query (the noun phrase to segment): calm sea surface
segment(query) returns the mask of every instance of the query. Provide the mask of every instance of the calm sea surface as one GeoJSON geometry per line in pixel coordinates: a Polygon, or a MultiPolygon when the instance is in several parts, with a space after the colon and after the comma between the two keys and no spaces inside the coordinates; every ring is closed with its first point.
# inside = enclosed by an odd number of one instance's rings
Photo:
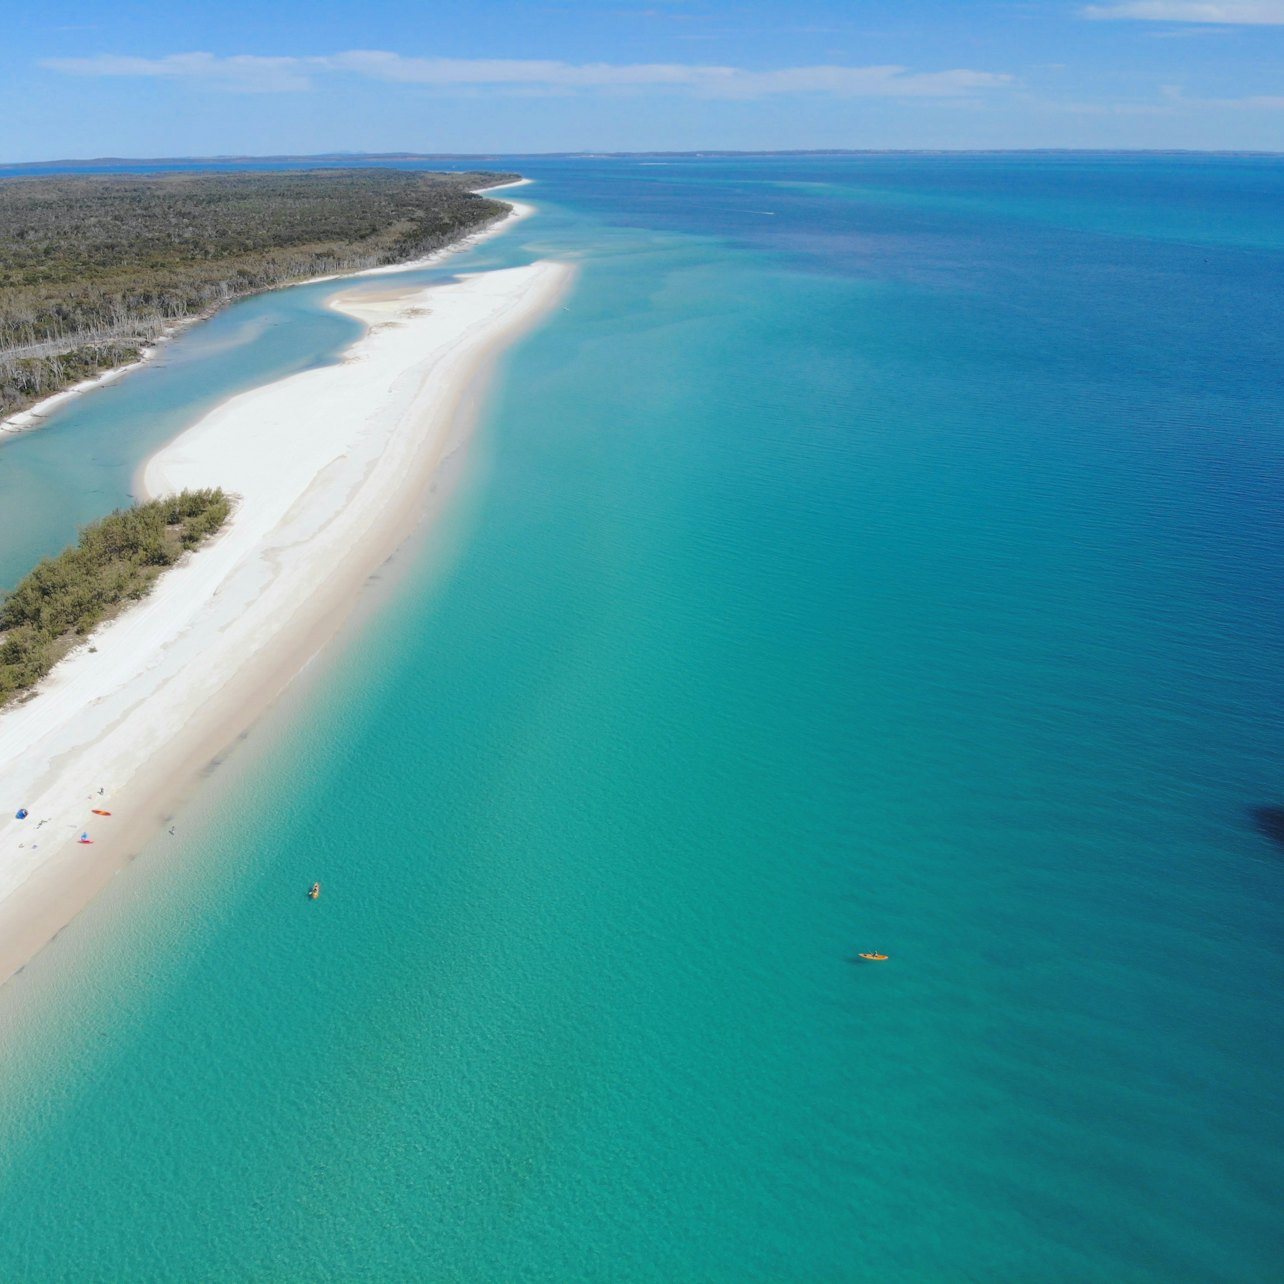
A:
{"type": "MultiPolygon", "coordinates": [[[[0,994],[0,1279],[1260,1282],[1284,1278],[1283,948],[1284,808],[1284,160],[1075,156],[519,161],[541,215],[450,266],[487,268],[553,255],[580,263],[575,293],[505,361],[444,518],[385,569],[341,645],[239,746],[98,903],[0,994]]],[[[320,285],[245,300],[170,345],[162,362],[72,404],[45,430],[0,446],[0,583],[127,498],[135,467],[151,450],[231,393],[334,358],[356,334],[320,285]]]]}

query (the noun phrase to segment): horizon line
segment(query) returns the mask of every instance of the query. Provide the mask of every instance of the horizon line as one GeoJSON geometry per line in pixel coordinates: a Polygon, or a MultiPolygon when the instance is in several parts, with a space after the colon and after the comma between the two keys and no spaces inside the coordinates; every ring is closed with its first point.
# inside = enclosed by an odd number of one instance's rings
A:
{"type": "Polygon", "coordinates": [[[640,157],[670,157],[679,158],[800,156],[989,155],[1237,156],[1284,157],[1284,150],[1247,149],[1042,147],[984,148],[919,147],[915,148],[804,148],[758,149],[711,148],[678,150],[652,149],[629,151],[579,149],[536,152],[362,152],[274,153],[265,154],[233,153],[191,156],[134,157],[119,156],[69,157],[29,161],[0,161],[0,169],[33,169],[72,165],[142,165],[259,162],[362,160],[387,161],[460,161],[557,158],[574,159],[610,159],[640,157]]]}

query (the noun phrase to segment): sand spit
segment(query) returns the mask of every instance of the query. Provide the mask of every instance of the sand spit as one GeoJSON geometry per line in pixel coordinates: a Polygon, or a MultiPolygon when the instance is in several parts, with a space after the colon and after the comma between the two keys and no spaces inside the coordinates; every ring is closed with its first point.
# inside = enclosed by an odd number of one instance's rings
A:
{"type": "Polygon", "coordinates": [[[230,399],[153,456],[142,469],[142,489],[151,496],[187,487],[218,485],[241,498],[220,535],[161,578],[151,596],[99,630],[42,682],[35,699],[0,712],[0,978],[8,978],[60,930],[151,835],[200,767],[250,725],[342,624],[367,577],[416,525],[437,468],[468,432],[461,406],[497,353],[552,307],[568,285],[572,268],[539,261],[528,266],[461,277],[445,285],[397,291],[356,286],[330,304],[369,327],[337,365],[311,370],[230,399]],[[93,845],[76,842],[88,830],[93,845]]]}

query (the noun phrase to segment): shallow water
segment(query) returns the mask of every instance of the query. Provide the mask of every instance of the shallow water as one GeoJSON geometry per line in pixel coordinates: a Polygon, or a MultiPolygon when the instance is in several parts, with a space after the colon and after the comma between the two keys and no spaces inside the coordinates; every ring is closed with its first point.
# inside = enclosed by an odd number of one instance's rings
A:
{"type": "MultiPolygon", "coordinates": [[[[1278,1094],[1284,853],[1253,809],[1284,804],[1280,476],[1284,453],[1280,161],[903,157],[521,162],[543,213],[453,268],[573,255],[582,270],[568,305],[506,361],[446,520],[386,570],[342,646],[241,746],[102,900],[0,994],[0,1273],[5,1277],[1258,1281],[1278,1275],[1284,1128],[1278,1094]]],[[[52,427],[0,447],[0,568],[10,580],[85,518],[122,501],[139,458],[224,394],[334,356],[351,331],[319,307],[328,285],[247,300],[173,344],[165,363],[71,405],[52,427]]]]}

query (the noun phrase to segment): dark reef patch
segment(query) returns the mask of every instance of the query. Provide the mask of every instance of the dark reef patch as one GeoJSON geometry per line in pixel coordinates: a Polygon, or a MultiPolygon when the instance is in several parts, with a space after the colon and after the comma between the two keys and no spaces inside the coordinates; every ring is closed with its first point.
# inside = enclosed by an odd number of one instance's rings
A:
{"type": "Polygon", "coordinates": [[[1249,813],[1258,831],[1284,850],[1284,806],[1255,806],[1248,809],[1249,813]]]}

